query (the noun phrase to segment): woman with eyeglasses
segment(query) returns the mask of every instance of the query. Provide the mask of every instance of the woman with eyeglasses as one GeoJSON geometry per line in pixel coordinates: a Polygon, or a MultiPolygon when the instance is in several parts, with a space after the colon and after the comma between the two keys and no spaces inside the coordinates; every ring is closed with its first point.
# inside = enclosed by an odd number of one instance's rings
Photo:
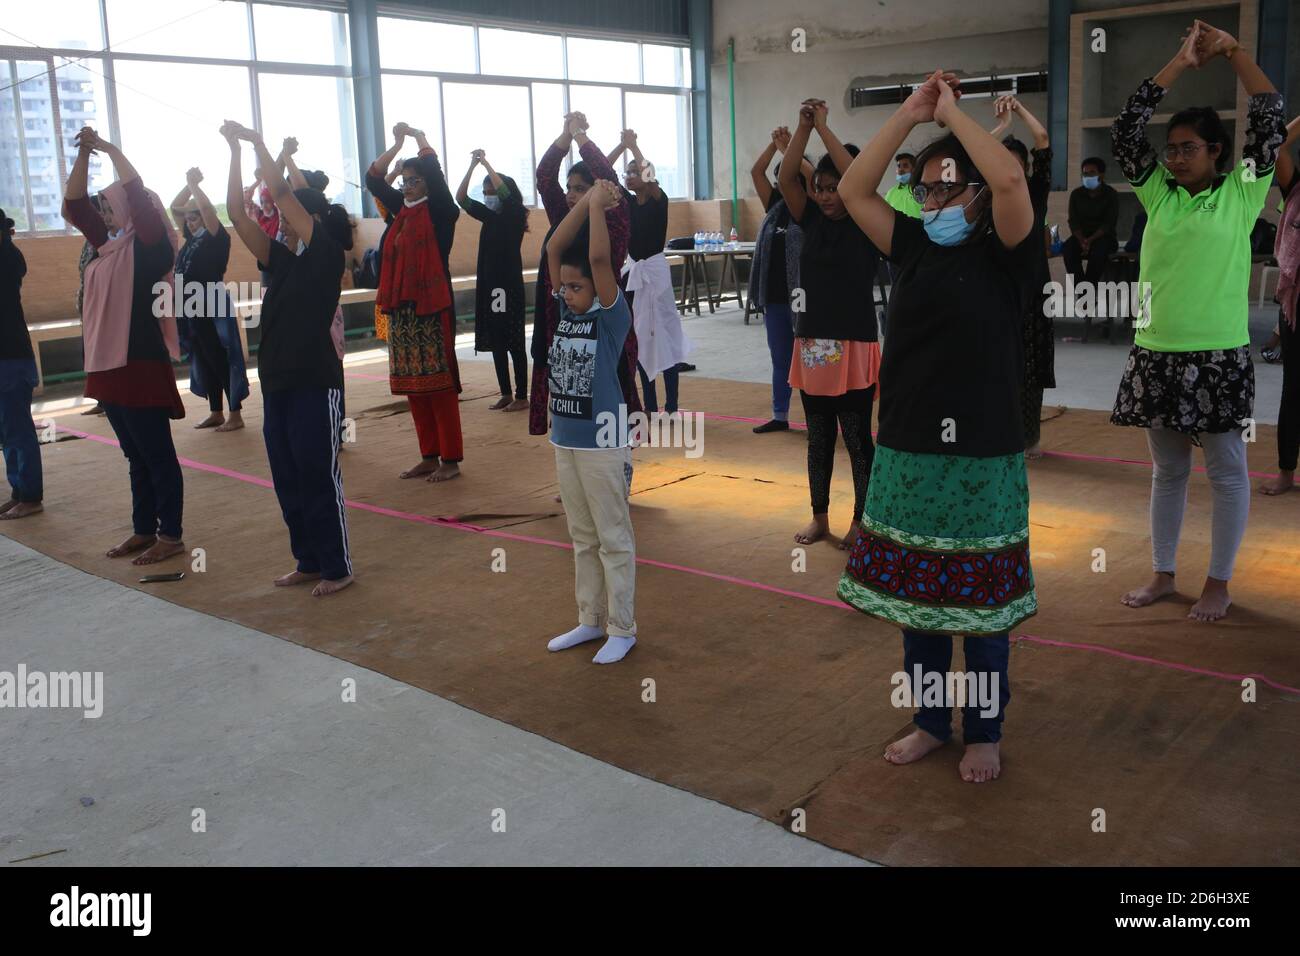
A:
{"type": "Polygon", "coordinates": [[[366,175],[366,188],[395,216],[384,231],[380,245],[380,276],[376,304],[388,317],[390,388],[393,395],[407,395],[420,447],[421,462],[399,475],[403,480],[423,476],[432,483],[458,478],[464,449],[458,401],[461,385],[455,351],[455,311],[450,279],[449,255],[459,214],[435,152],[422,132],[401,121],[393,129],[395,144],[371,164],[366,175]],[[417,157],[403,160],[400,192],[384,181],[385,173],[409,135],[415,138],[419,148],[417,157]]]}
{"type": "Polygon", "coordinates": [[[1179,52],[1159,73],[1141,83],[1111,127],[1113,151],[1147,214],[1138,282],[1148,299],[1135,319],[1135,340],[1118,391],[1111,422],[1145,428],[1153,465],[1150,516],[1154,574],[1150,582],[1123,595],[1121,603],[1137,609],[1176,593],[1175,562],[1195,444],[1202,446],[1213,500],[1210,563],[1202,593],[1187,616],[1203,623],[1223,619],[1230,604],[1228,585],[1248,517],[1250,494],[1246,448],[1242,432],[1253,412],[1254,372],[1249,352],[1248,293],[1251,264],[1250,233],[1267,197],[1284,131],[1282,99],[1260,68],[1230,35],[1197,19],[1189,29],[1179,52]],[[1232,138],[1216,112],[1208,107],[1187,108],[1170,117],[1163,164],[1146,137],[1146,125],[1169,87],[1188,69],[1197,69],[1219,56],[1226,58],[1250,100],[1242,164],[1232,166],[1232,138]]]}
{"type": "Polygon", "coordinates": [[[208,290],[224,283],[232,242],[202,186],[202,172],[192,167],[186,174],[187,183],[171,203],[171,213],[185,241],[177,256],[174,270],[179,291],[176,308],[181,351],[190,357],[190,392],[209,401],[210,415],[193,427],[228,432],[244,428],[240,407],[250,392],[234,306],[224,288],[210,295],[208,290]],[[184,291],[193,282],[203,289],[202,297],[192,297],[184,291]],[[230,413],[228,420],[223,411],[223,393],[229,399],[230,413]],[[208,314],[208,302],[219,304],[214,314],[208,314]]]}
{"type": "Polygon", "coordinates": [[[823,100],[809,98],[801,105],[798,125],[787,148],[787,155],[804,156],[811,133],[816,129],[827,151],[814,169],[809,191],[800,183],[798,163],[783,163],[778,178],[782,198],[803,233],[799,270],[801,288],[791,291],[791,308],[795,316],[794,345],[789,377],[790,386],[799,389],[807,424],[808,446],[808,474],[812,522],[794,536],[797,544],[808,545],[829,536],[830,490],[838,427],[850,457],[855,495],[853,518],[847,534],[836,543],[846,549],[856,540],[874,455],[871,422],[880,354],[873,288],[879,264],[877,248],[850,215],[838,190],[841,178],[857,154],[857,146],[843,144],[827,125],[828,108],[823,100]]]}
{"type": "MultiPolygon", "coordinates": [[[[900,272],[890,300],[889,341],[881,367],[878,445],[861,527],[837,592],[844,602],[903,629],[905,669],[915,696],[922,694],[912,675],[941,680],[951,667],[954,635],[963,635],[966,670],[977,674],[986,696],[963,707],[965,752],[958,769],[963,780],[982,783],[999,777],[1001,727],[1008,699],[1009,630],[1037,611],[1028,540],[1028,493],[1020,400],[1023,278],[1033,273],[1042,242],[1021,161],[958,107],[959,86],[954,74],[936,71],[899,107],[845,174],[839,189],[849,213],[900,272]],[[912,184],[923,218],[915,219],[891,208],[877,190],[896,153],[918,124],[939,121],[951,130],[918,153],[912,184]]],[[[914,713],[915,730],[886,748],[885,759],[898,765],[916,761],[951,739],[952,700],[945,707],[927,703],[914,713]]]]}

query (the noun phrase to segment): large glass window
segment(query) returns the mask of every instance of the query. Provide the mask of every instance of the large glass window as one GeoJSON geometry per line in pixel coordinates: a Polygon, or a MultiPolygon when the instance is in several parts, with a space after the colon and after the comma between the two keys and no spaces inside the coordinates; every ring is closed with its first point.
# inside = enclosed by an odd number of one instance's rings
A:
{"type": "Polygon", "coordinates": [[[0,96],[0,107],[5,114],[0,126],[0,174],[2,205],[19,230],[47,230],[63,228],[60,210],[62,199],[62,143],[56,112],[56,93],[52,81],[52,60],[0,60],[4,91],[0,96]]]}
{"type": "Polygon", "coordinates": [[[479,28],[480,72],[486,75],[515,76],[562,79],[564,75],[564,49],[562,37],[557,35],[488,28],[479,28]]]}
{"type": "Polygon", "coordinates": [[[288,74],[263,73],[258,77],[263,135],[273,154],[279,151],[273,144],[280,144],[285,137],[292,136],[299,140],[299,150],[294,159],[301,170],[322,170],[330,179],[325,195],[333,202],[338,202],[355,211],[360,209],[359,183],[361,178],[358,166],[351,80],[344,78],[288,74]]]}
{"type": "Polygon", "coordinates": [[[647,161],[654,167],[654,173],[662,189],[670,196],[688,195],[690,188],[690,171],[684,159],[690,156],[689,112],[682,97],[668,94],[628,92],[626,96],[626,115],[628,127],[637,133],[637,146],[647,161]]]}
{"type": "MultiPolygon", "coordinates": [[[[107,0],[109,41],[114,52],[148,53],[182,57],[209,57],[247,60],[250,54],[247,4],[231,0],[216,5],[209,0],[170,0],[165,4],[148,3],[137,0],[107,0]]],[[[162,90],[178,88],[168,83],[162,90]]]]}
{"type": "Polygon", "coordinates": [[[49,48],[66,48],[96,51],[104,47],[101,25],[99,0],[40,0],[36,2],[21,2],[17,0],[6,0],[0,20],[0,46],[37,46],[49,48]]]}
{"type": "Polygon", "coordinates": [[[346,17],[342,13],[256,4],[253,8],[257,59],[261,61],[275,61],[293,63],[330,64],[344,66],[350,62],[346,17]]]}
{"type": "MultiPolygon", "coordinates": [[[[534,169],[528,124],[518,122],[515,118],[528,116],[530,88],[526,85],[505,85],[447,82],[443,88],[447,150],[443,158],[444,170],[455,185],[464,175],[474,149],[483,149],[497,172],[514,178],[526,203],[534,204],[534,169]]],[[[470,184],[471,193],[482,196],[480,169],[470,184]]]]}
{"type": "Polygon", "coordinates": [[[534,155],[539,163],[547,150],[563,131],[565,110],[564,85],[557,83],[532,83],[531,87],[532,95],[532,115],[534,146],[534,155]]]}
{"type": "MultiPolygon", "coordinates": [[[[405,122],[416,128],[424,130],[431,146],[442,155],[445,151],[442,135],[443,124],[441,110],[440,81],[435,77],[416,76],[397,74],[385,74],[382,79],[383,113],[386,146],[391,144],[391,130],[399,122],[405,122]]],[[[415,155],[415,145],[408,140],[404,155],[415,155]]],[[[363,164],[370,164],[376,157],[362,157],[363,164]]]]}
{"type": "Polygon", "coordinates": [[[607,154],[618,141],[624,128],[622,93],[619,87],[579,85],[571,85],[570,90],[570,110],[585,113],[589,126],[586,134],[607,154]]]}
{"type": "MultiPolygon", "coordinates": [[[[156,191],[166,203],[185,183],[185,175],[188,168],[198,166],[205,176],[206,190],[215,203],[224,201],[226,176],[229,165],[229,149],[217,131],[226,118],[245,123],[253,122],[247,67],[166,63],[142,61],[120,61],[115,65],[120,133],[118,143],[137,170],[146,186],[156,191]],[[177,89],[186,91],[183,108],[163,97],[177,89]]],[[[252,180],[250,167],[245,178],[252,180]]]]}
{"type": "Polygon", "coordinates": [[[381,17],[377,21],[381,64],[387,69],[404,69],[451,73],[475,73],[476,67],[474,28],[470,26],[381,17]]]}
{"type": "Polygon", "coordinates": [[[636,84],[641,82],[638,47],[638,43],[608,40],[568,37],[568,70],[570,79],[636,84]]]}

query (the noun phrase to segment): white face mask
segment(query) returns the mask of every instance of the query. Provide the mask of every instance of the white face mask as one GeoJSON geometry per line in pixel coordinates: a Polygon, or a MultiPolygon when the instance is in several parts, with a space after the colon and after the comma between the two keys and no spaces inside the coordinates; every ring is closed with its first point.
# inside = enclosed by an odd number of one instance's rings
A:
{"type": "Polygon", "coordinates": [[[306,243],[301,239],[299,239],[297,245],[295,253],[296,256],[300,256],[306,251],[307,247],[306,243]]]}
{"type": "Polygon", "coordinates": [[[494,195],[485,195],[484,200],[484,205],[489,209],[495,211],[499,210],[501,206],[501,200],[498,195],[492,194],[494,195]]]}

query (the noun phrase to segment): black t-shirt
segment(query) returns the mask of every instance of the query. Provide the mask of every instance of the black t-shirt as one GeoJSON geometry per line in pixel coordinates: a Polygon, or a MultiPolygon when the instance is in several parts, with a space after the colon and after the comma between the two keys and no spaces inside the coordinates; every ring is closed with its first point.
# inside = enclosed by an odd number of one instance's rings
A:
{"type": "Polygon", "coordinates": [[[205,230],[198,234],[192,234],[185,228],[185,243],[176,256],[175,272],[183,273],[186,282],[206,283],[223,281],[228,264],[231,248],[230,236],[224,227],[220,226],[214,234],[205,230]]]}
{"type": "Polygon", "coordinates": [[[804,235],[800,261],[800,283],[805,295],[804,309],[797,314],[795,334],[800,337],[875,342],[877,338],[877,322],[873,301],[873,288],[880,254],[850,215],[837,220],[828,219],[814,202],[808,201],[799,224],[804,235]]]}
{"type": "Polygon", "coordinates": [[[630,235],[627,253],[629,257],[638,261],[647,259],[664,251],[668,224],[668,212],[669,202],[665,193],[660,190],[658,199],[651,197],[643,204],[638,202],[637,196],[628,190],[622,189],[630,208],[630,235]]]}
{"type": "Polygon", "coordinates": [[[1035,255],[1042,245],[1042,233],[1036,225],[1016,249],[1006,250],[994,232],[971,243],[948,247],[931,242],[921,221],[895,212],[891,257],[900,269],[890,298],[888,346],[883,351],[879,382],[879,443],[892,449],[915,453],[991,457],[1024,451],[1020,388],[1022,373],[1021,280],[1035,269],[1035,255]]]}
{"type": "Polygon", "coordinates": [[[26,271],[25,259],[9,236],[0,238],[0,360],[11,359],[33,359],[33,351],[21,303],[21,284],[26,271]]]}
{"type": "Polygon", "coordinates": [[[773,190],[768,206],[768,211],[780,204],[772,223],[772,233],[769,248],[765,296],[768,303],[780,305],[788,303],[789,298],[788,279],[786,263],[786,234],[791,221],[789,209],[785,205],[778,190],[773,190]]]}
{"type": "Polygon", "coordinates": [[[316,227],[311,242],[301,256],[296,255],[282,243],[272,240],[268,264],[258,266],[270,273],[270,285],[264,297],[261,312],[261,339],[258,355],[258,374],[264,392],[303,388],[343,388],[342,367],[331,334],[331,326],[339,301],[345,256],[342,247],[330,238],[323,227],[316,227]]]}

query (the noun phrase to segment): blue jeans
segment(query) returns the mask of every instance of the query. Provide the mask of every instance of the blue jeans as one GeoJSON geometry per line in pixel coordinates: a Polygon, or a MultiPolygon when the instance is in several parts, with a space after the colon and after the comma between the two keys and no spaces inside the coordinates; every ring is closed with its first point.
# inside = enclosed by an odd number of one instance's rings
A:
{"type": "MultiPolygon", "coordinates": [[[[1001,739],[1001,726],[1010,697],[1008,672],[1009,656],[1009,635],[1005,633],[998,635],[964,637],[965,664],[967,671],[979,676],[977,687],[987,688],[994,683],[998,700],[995,714],[989,714],[991,700],[969,702],[963,708],[964,743],[995,743],[1001,739]]],[[[941,686],[947,687],[946,679],[951,667],[954,638],[949,635],[904,631],[904,669],[913,693],[919,700],[931,679],[930,674],[936,674],[941,686]],[[914,678],[918,666],[922,675],[923,687],[916,687],[914,678]]],[[[951,736],[952,701],[945,705],[921,704],[913,717],[916,726],[940,740],[947,741],[951,736]]]]}
{"type": "Polygon", "coordinates": [[[789,381],[794,345],[794,325],[793,314],[788,304],[767,304],[764,309],[764,320],[769,350],[772,362],[772,396],[773,418],[780,421],[787,421],[792,391],[789,381]]]}
{"type": "Polygon", "coordinates": [[[0,435],[7,478],[11,487],[11,500],[30,503],[40,503],[43,497],[43,473],[39,443],[31,414],[32,393],[37,381],[36,368],[33,360],[0,360],[0,435]]]}
{"type": "MultiPolygon", "coordinates": [[[[672,413],[678,411],[679,383],[679,373],[674,367],[661,372],[664,378],[666,390],[666,397],[665,412],[672,413]]],[[[638,372],[641,380],[645,411],[650,414],[659,411],[655,380],[649,377],[638,361],[638,372]]]]}

